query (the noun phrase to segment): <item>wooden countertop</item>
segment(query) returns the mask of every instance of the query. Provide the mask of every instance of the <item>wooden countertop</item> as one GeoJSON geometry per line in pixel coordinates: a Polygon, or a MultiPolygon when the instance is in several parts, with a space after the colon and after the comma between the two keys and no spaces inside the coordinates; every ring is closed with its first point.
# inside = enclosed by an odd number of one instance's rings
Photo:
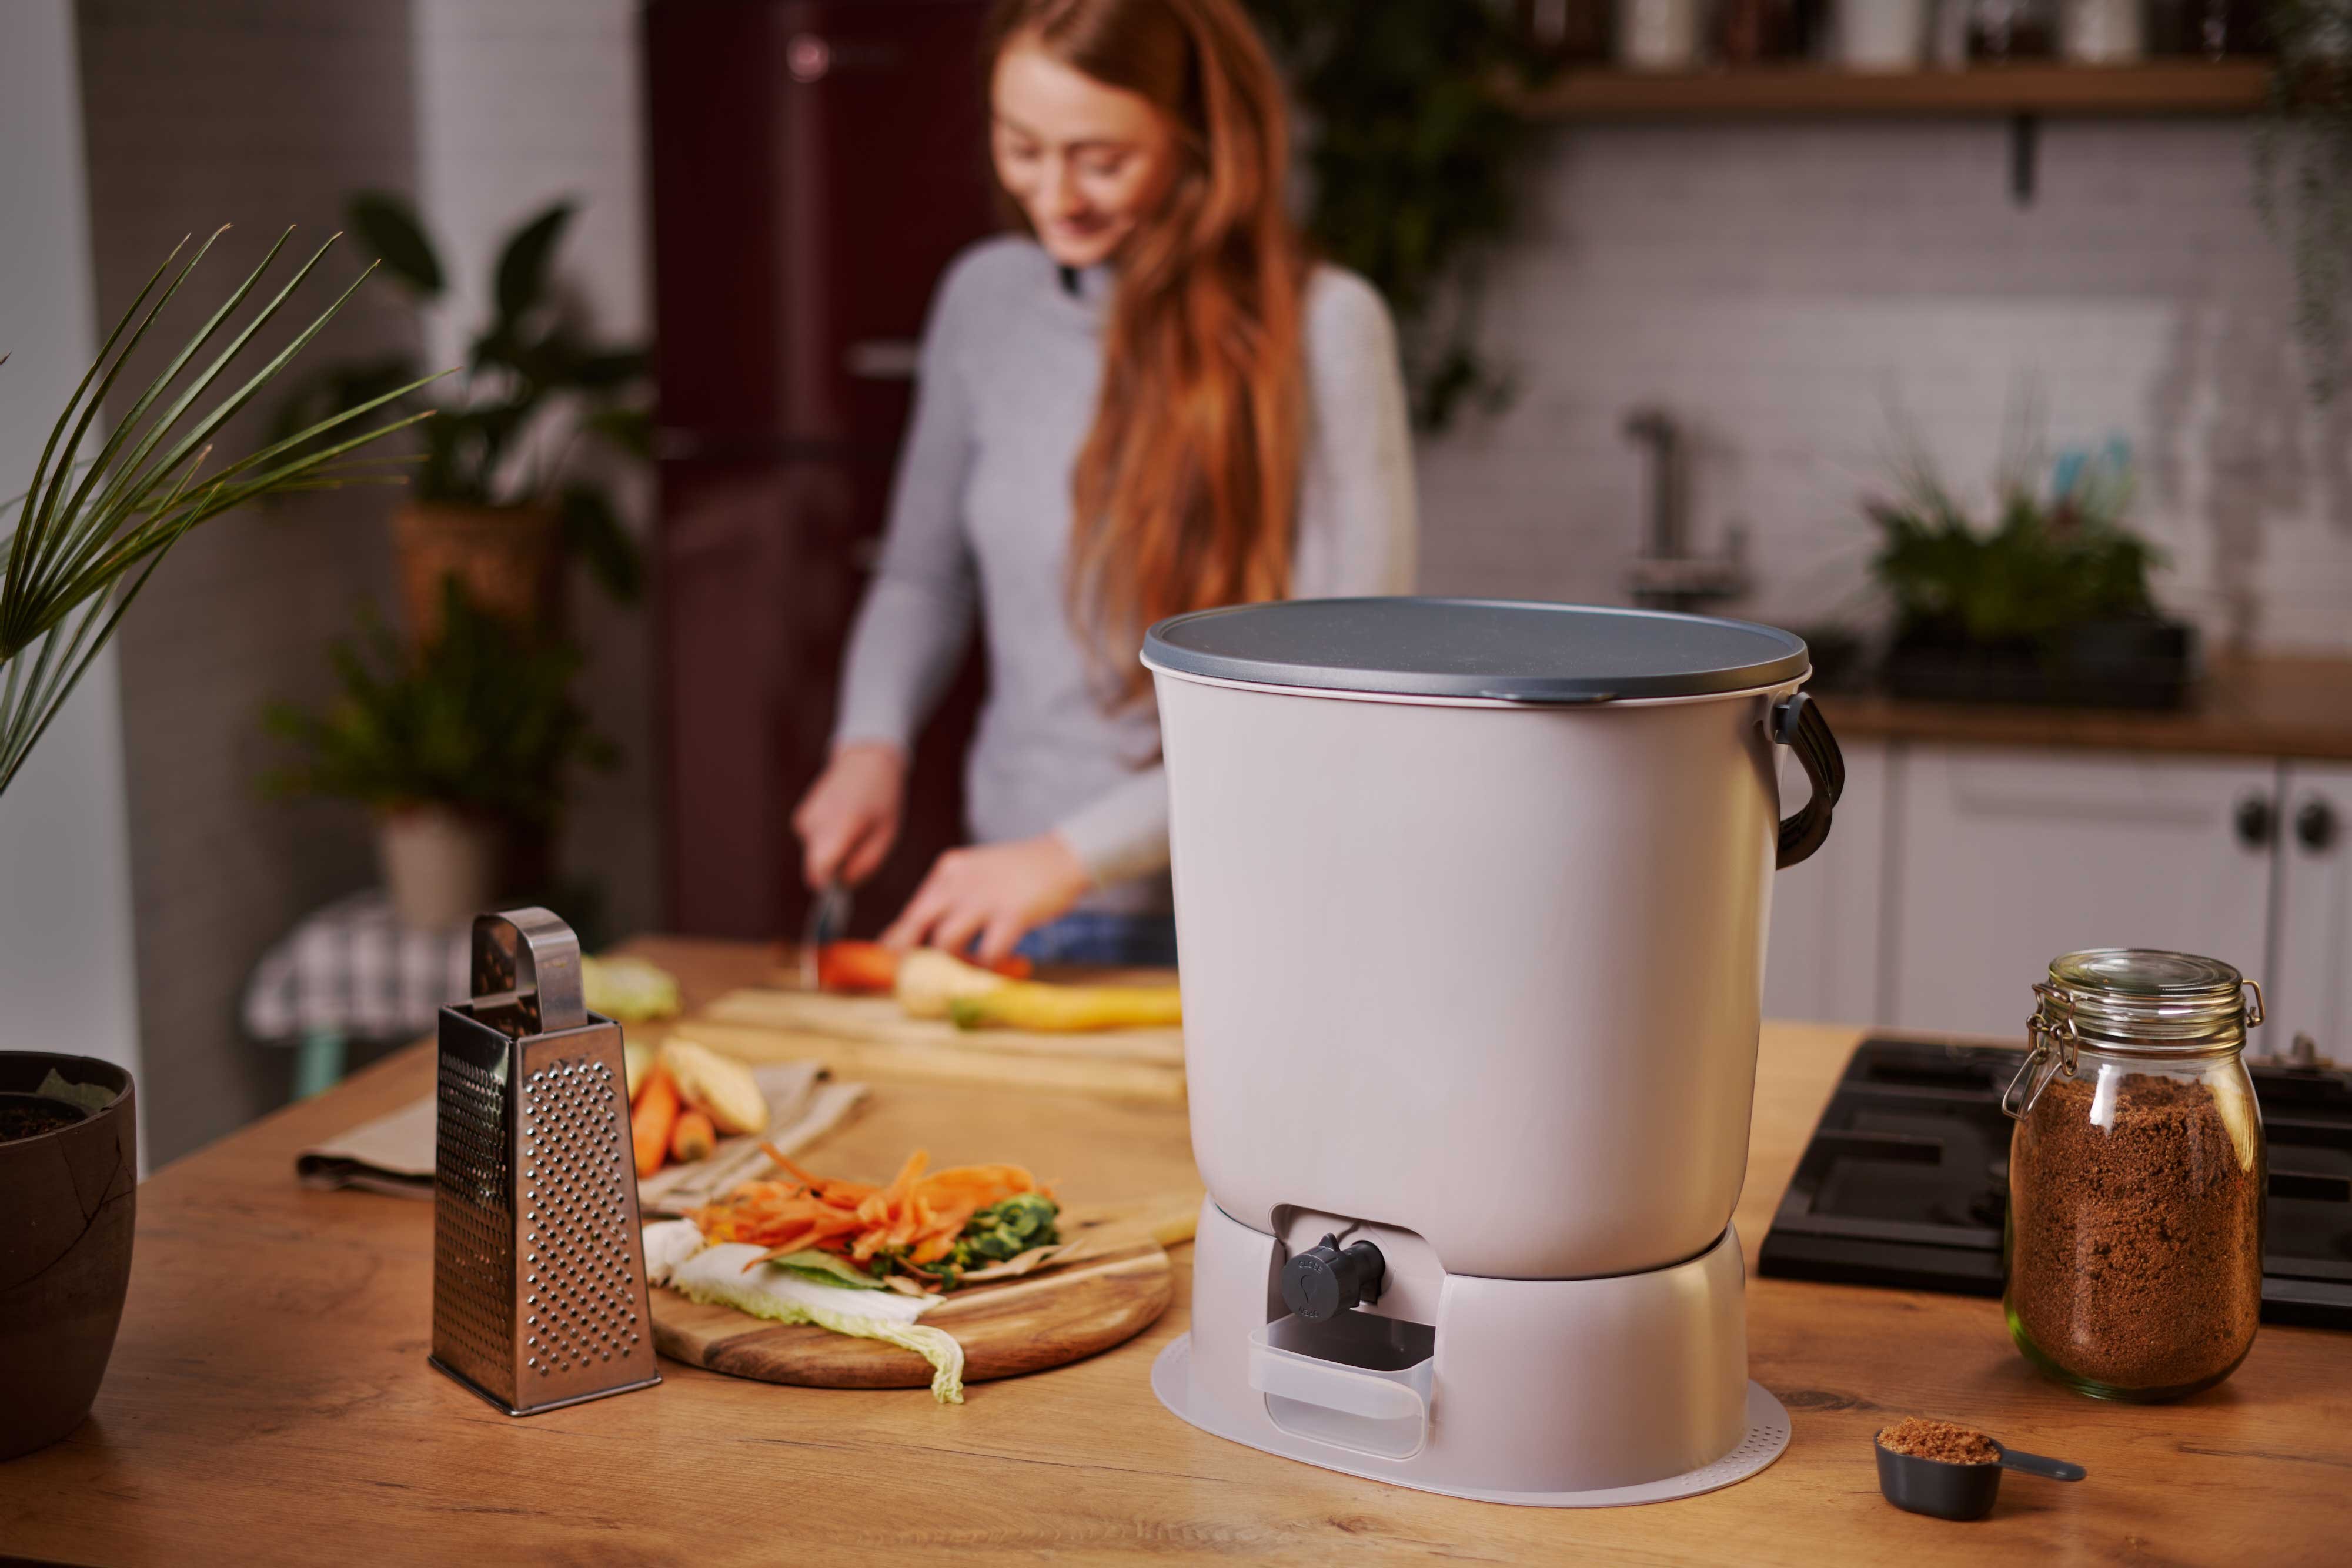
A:
{"type": "MultiPolygon", "coordinates": [[[[421,1046],[170,1166],[142,1186],[130,1305],[93,1419],[58,1447],[0,1466],[0,1552],[79,1563],[573,1561],[717,1565],[794,1561],[950,1563],[1157,1554],[1310,1563],[1435,1559],[1775,1564],[2089,1562],[2297,1563],[2342,1561],[2352,1477],[2352,1335],[2267,1327],[2233,1379],[2181,1405],[2149,1407],[2095,1404],[2039,1379],[2009,1345],[1997,1301],[1750,1279],[1750,1372],[1790,1406],[1795,1432],[1789,1452],[1758,1478],[1701,1498],[1637,1509],[1568,1512],[1483,1505],[1385,1486],[1276,1458],[1197,1432],[1158,1406],[1146,1380],[1152,1357],[1188,1321],[1189,1252],[1178,1249],[1178,1304],[1141,1339],[1090,1361],[1024,1379],[974,1386],[964,1407],[940,1408],[923,1393],[805,1390],[747,1383],[664,1363],[664,1386],[515,1421],[427,1368],[431,1207],[408,1199],[301,1190],[291,1176],[298,1149],[427,1092],[432,1062],[421,1046]],[[1962,1526],[1899,1513],[1878,1499],[1869,1437],[1888,1419],[1919,1412],[1966,1420],[2028,1449],[2084,1462],[2091,1479],[2071,1488],[2011,1477],[1991,1519],[1962,1526]]],[[[944,1162],[1018,1156],[1092,1200],[1146,1196],[1194,1180],[1182,1111],[992,1092],[882,1086],[864,1116],[817,1148],[814,1162],[845,1174],[883,1174],[919,1142],[944,1162]]],[[[1764,1030],[1748,1181],[1737,1215],[1749,1260],[1856,1031],[1776,1023],[1764,1030]]],[[[758,948],[668,940],[635,946],[679,972],[691,1005],[765,972],[758,948]]]]}
{"type": "Polygon", "coordinates": [[[1822,694],[1822,708],[1841,739],[1877,738],[1999,746],[2080,747],[2352,761],[2352,659],[2262,657],[2217,661],[2180,711],[2158,712],[1915,701],[1874,695],[1822,694]]]}

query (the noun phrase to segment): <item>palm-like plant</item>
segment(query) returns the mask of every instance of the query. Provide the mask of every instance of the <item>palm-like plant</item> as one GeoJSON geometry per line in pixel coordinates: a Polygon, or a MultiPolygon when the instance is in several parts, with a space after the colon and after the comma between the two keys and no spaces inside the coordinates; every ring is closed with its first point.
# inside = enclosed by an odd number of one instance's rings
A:
{"type": "Polygon", "coordinates": [[[396,476],[352,452],[424,416],[419,413],[352,435],[354,421],[414,392],[419,381],[355,403],[218,469],[205,472],[215,434],[335,317],[373,266],[257,370],[200,413],[198,407],[335,243],[331,236],[199,368],[191,369],[258,288],[292,234],[290,229],[143,391],[91,458],[77,461],[129,359],[219,234],[218,230],[173,272],[185,242],[156,270],[116,326],[52,429],[0,551],[0,792],[5,790],[172,545],[206,520],[264,495],[396,476]]]}

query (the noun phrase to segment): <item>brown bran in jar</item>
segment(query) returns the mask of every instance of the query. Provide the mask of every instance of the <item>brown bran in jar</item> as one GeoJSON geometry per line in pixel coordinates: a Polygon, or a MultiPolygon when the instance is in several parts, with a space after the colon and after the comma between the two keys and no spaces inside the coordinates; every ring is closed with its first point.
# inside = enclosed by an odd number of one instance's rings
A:
{"type": "Polygon", "coordinates": [[[2090,1077],[2052,1082],[2012,1143],[2010,1308],[2038,1351],[2077,1376],[2121,1389],[2175,1389],[2219,1376],[2233,1367],[2251,1344],[2259,1314],[2263,1209],[2262,1161],[2246,1169],[2218,1103],[2203,1082],[2131,1073],[2117,1087],[2112,1125],[2104,1129],[2090,1121],[2095,1082],[2090,1077]]]}
{"type": "Polygon", "coordinates": [[[1881,1446],[1900,1454],[1948,1463],[1976,1465],[1997,1463],[2000,1456],[2000,1447],[1986,1435],[1951,1421],[1921,1417],[1907,1417],[1882,1430],[1876,1437],[1881,1446]]]}

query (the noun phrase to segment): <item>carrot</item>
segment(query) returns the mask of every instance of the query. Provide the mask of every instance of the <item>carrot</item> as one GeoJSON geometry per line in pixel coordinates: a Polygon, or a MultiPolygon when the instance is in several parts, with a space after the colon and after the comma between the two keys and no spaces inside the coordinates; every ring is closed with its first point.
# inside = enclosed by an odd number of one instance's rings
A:
{"type": "Polygon", "coordinates": [[[716,1131],[712,1119],[704,1110],[688,1107],[677,1115],[670,1137],[668,1146],[671,1158],[682,1163],[708,1158],[715,1147],[716,1131]]]}
{"type": "Polygon", "coordinates": [[[636,1173],[641,1179],[657,1173],[664,1162],[673,1128],[679,1115],[680,1104],[676,1083],[666,1070],[656,1066],[646,1077],[631,1116],[631,1128],[636,1173]]]}
{"type": "Polygon", "coordinates": [[[887,993],[894,988],[898,960],[898,951],[874,941],[842,941],[827,944],[818,952],[818,987],[824,991],[860,993],[887,993]]]}

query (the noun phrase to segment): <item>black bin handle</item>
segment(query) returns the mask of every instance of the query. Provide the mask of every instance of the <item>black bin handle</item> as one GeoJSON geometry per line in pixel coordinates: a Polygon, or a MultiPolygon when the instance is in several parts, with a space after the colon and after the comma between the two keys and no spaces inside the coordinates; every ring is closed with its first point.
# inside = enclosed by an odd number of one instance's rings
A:
{"type": "Polygon", "coordinates": [[[1844,789],[1845,768],[1841,749],[1818,706],[1801,690],[1772,705],[1770,732],[1774,742],[1790,747],[1811,783],[1811,796],[1797,814],[1780,822],[1775,869],[1790,867],[1810,857],[1822,846],[1830,832],[1833,810],[1844,789]]]}

